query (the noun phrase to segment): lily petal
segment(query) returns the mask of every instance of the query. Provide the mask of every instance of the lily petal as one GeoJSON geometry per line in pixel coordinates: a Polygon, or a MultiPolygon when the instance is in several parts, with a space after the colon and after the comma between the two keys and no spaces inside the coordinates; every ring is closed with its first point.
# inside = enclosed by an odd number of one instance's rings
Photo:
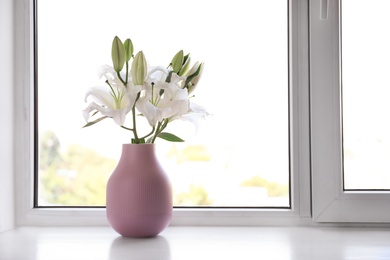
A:
{"type": "Polygon", "coordinates": [[[117,124],[121,126],[124,124],[126,117],[127,113],[131,110],[128,106],[123,109],[113,109],[99,105],[94,102],[91,102],[87,107],[87,108],[82,111],[82,114],[85,120],[88,121],[90,117],[90,113],[95,110],[99,111],[102,115],[107,116],[113,118],[114,122],[117,124]]]}
{"type": "Polygon", "coordinates": [[[169,119],[169,121],[173,121],[178,119],[186,121],[189,121],[197,125],[197,121],[200,119],[205,119],[207,115],[208,116],[210,115],[205,109],[205,108],[192,102],[190,102],[189,107],[189,109],[187,113],[180,115],[179,114],[175,115],[169,119]]]}
{"type": "Polygon", "coordinates": [[[115,102],[110,93],[110,92],[107,91],[107,88],[100,86],[95,86],[97,87],[92,87],[86,94],[85,99],[85,101],[86,103],[88,98],[90,95],[92,99],[96,102],[104,106],[109,107],[115,108],[115,102]]]}
{"type": "Polygon", "coordinates": [[[162,121],[164,117],[163,116],[163,110],[157,107],[156,107],[151,103],[150,103],[148,99],[144,98],[143,99],[139,99],[136,105],[138,110],[145,116],[148,121],[149,125],[153,127],[156,126],[157,123],[162,121]]]}
{"type": "Polygon", "coordinates": [[[162,66],[152,66],[154,67],[150,67],[148,73],[148,81],[153,82],[160,81],[165,82],[166,79],[169,73],[169,71],[165,68],[162,66]]]}

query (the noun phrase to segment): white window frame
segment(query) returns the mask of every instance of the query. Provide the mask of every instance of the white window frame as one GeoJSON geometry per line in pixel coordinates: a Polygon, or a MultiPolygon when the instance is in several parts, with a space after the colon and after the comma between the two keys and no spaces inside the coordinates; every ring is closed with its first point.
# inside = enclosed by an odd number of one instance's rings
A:
{"type": "Polygon", "coordinates": [[[311,0],[310,5],[310,51],[311,121],[312,177],[313,219],[317,222],[351,222],[390,223],[390,192],[356,191],[352,192],[343,190],[342,141],[342,113],[341,88],[342,84],[341,75],[340,34],[340,0],[311,0]]]}
{"type": "MultiPolygon", "coordinates": [[[[289,73],[290,135],[291,209],[174,209],[172,225],[300,225],[311,221],[310,156],[309,117],[308,34],[308,0],[289,0],[289,17],[290,69],[289,73]]],[[[20,97],[16,103],[14,128],[15,132],[15,158],[16,218],[17,226],[26,225],[108,225],[104,208],[34,208],[33,202],[34,186],[33,172],[34,168],[34,134],[33,127],[34,121],[33,112],[34,106],[33,93],[34,83],[33,22],[33,0],[16,0],[14,12],[17,18],[15,30],[16,68],[17,74],[25,77],[19,77],[15,84],[16,91],[15,96],[20,97]]]]}
{"type": "Polygon", "coordinates": [[[3,0],[0,4],[0,77],[2,83],[0,87],[0,111],[2,111],[0,143],[0,203],[1,207],[0,214],[0,233],[8,230],[14,228],[15,224],[14,209],[14,196],[13,163],[13,121],[14,115],[13,111],[14,103],[13,99],[14,95],[12,86],[14,85],[13,68],[14,63],[13,50],[13,39],[14,33],[12,29],[14,19],[13,10],[13,0],[3,0]]]}

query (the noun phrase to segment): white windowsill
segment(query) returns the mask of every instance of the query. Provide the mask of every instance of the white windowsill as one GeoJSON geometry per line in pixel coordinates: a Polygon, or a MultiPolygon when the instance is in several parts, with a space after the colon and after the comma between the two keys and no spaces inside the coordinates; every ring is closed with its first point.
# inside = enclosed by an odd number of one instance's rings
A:
{"type": "Polygon", "coordinates": [[[19,227],[19,228],[0,234],[0,259],[22,259],[26,260],[41,259],[70,259],[74,260],[81,259],[156,259],[160,260],[169,259],[295,259],[303,260],[311,259],[365,259],[390,259],[390,229],[381,228],[331,227],[169,227],[156,238],[146,239],[130,239],[121,237],[109,227],[19,227]]]}
{"type": "MultiPolygon", "coordinates": [[[[173,211],[173,217],[171,222],[171,226],[260,226],[294,226],[309,225],[313,222],[309,216],[300,215],[296,210],[282,209],[203,209],[187,209],[175,208],[173,211]]],[[[34,208],[20,214],[20,218],[17,220],[18,226],[108,226],[105,208],[34,208]]]]}

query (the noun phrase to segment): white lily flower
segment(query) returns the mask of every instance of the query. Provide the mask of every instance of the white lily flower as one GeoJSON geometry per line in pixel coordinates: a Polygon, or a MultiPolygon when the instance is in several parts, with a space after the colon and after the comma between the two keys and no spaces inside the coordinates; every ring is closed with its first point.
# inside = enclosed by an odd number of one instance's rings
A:
{"type": "Polygon", "coordinates": [[[176,115],[170,118],[169,119],[170,122],[174,121],[180,119],[178,120],[188,121],[195,124],[196,128],[197,128],[199,119],[205,119],[207,115],[208,116],[210,115],[206,110],[205,108],[192,102],[190,102],[190,108],[187,113],[180,115],[176,115]]]}
{"type": "Polygon", "coordinates": [[[150,67],[148,73],[148,77],[147,81],[150,82],[155,82],[160,81],[165,82],[169,72],[167,69],[162,66],[152,66],[154,67],[150,67]]]}
{"type": "Polygon", "coordinates": [[[86,121],[88,121],[90,117],[90,113],[95,110],[100,112],[102,115],[113,118],[115,123],[121,126],[125,123],[126,116],[133,107],[138,93],[141,89],[141,86],[134,86],[130,81],[126,88],[116,75],[116,73],[111,66],[103,66],[99,73],[101,77],[105,76],[108,86],[106,87],[99,86],[91,88],[86,94],[85,101],[86,103],[89,97],[93,100],[82,113],[86,121]]]}
{"type": "Polygon", "coordinates": [[[137,109],[145,116],[152,127],[156,126],[157,122],[161,122],[164,118],[169,118],[175,115],[181,115],[187,113],[189,109],[188,90],[181,88],[180,84],[186,77],[179,77],[177,74],[173,73],[171,78],[171,82],[168,83],[163,81],[153,81],[153,77],[149,77],[145,84],[145,94],[137,101],[137,109]]]}
{"type": "MultiPolygon", "coordinates": [[[[99,68],[97,73],[100,80],[103,77],[107,80],[111,82],[113,84],[123,85],[123,84],[118,77],[117,74],[112,66],[106,65],[104,65],[99,68]]],[[[120,74],[122,78],[125,78],[125,73],[121,72],[120,74]]]]}
{"type": "Polygon", "coordinates": [[[94,87],[89,90],[86,95],[85,100],[87,102],[88,97],[91,97],[93,101],[88,105],[86,109],[83,110],[83,115],[86,121],[88,121],[90,117],[90,113],[95,110],[99,111],[102,115],[113,118],[114,122],[119,125],[123,125],[126,117],[127,113],[131,110],[130,101],[125,92],[121,97],[117,100],[110,94],[113,93],[106,88],[100,86],[98,87],[94,87]]]}
{"type": "Polygon", "coordinates": [[[112,80],[116,77],[114,76],[116,72],[114,70],[112,66],[106,65],[104,65],[99,68],[97,73],[99,77],[99,79],[103,77],[103,76],[108,80],[112,80]]]}

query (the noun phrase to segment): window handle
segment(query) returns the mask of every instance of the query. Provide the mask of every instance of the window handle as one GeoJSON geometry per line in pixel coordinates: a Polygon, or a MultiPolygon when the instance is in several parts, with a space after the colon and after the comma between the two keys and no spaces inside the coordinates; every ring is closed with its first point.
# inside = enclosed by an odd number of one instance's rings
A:
{"type": "Polygon", "coordinates": [[[320,19],[323,20],[327,20],[328,18],[328,0],[321,0],[320,7],[320,19]]]}

